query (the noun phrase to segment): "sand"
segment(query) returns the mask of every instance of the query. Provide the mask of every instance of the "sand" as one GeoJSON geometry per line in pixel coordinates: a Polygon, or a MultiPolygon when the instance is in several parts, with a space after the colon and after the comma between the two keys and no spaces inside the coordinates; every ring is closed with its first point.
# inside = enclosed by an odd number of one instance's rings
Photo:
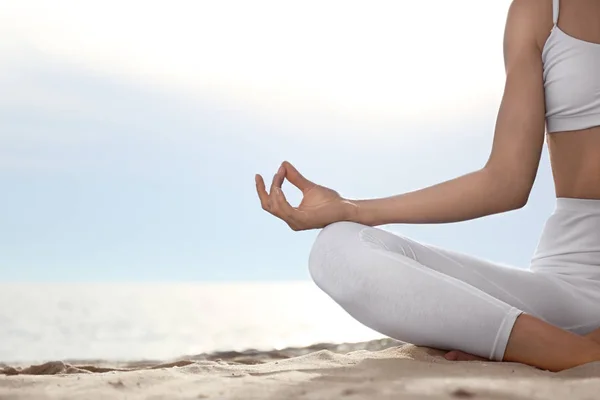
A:
{"type": "Polygon", "coordinates": [[[124,363],[69,361],[52,362],[34,366],[16,366],[0,365],[0,369],[5,375],[0,375],[0,399],[261,399],[495,399],[561,399],[600,399],[600,361],[557,373],[553,373],[514,363],[478,362],[452,362],[444,359],[440,351],[383,339],[366,343],[337,345],[322,344],[309,347],[266,352],[256,351],[215,353],[186,357],[167,363],[144,361],[124,363]]]}

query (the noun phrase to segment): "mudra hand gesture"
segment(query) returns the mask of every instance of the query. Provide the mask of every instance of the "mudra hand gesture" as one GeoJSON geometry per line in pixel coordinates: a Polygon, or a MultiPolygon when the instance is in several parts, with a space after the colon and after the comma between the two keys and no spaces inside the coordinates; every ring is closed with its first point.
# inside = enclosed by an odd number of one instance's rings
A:
{"type": "Polygon", "coordinates": [[[284,161],[274,176],[269,192],[266,191],[264,180],[260,174],[255,175],[256,187],[261,204],[264,210],[286,222],[291,229],[295,231],[306,230],[325,227],[325,226],[338,221],[346,220],[351,214],[354,207],[352,203],[342,197],[334,190],[314,183],[304,177],[289,162],[284,161]],[[302,191],[303,197],[301,202],[296,208],[289,204],[282,190],[282,185],[285,179],[302,191]]]}

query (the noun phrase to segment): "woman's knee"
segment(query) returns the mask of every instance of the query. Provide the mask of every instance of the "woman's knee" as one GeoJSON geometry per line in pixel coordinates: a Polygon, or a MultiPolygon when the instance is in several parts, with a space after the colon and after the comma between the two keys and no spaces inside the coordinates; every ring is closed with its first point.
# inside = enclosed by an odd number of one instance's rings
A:
{"type": "Polygon", "coordinates": [[[350,261],[353,257],[353,252],[359,245],[360,237],[359,239],[360,232],[367,226],[356,223],[347,221],[342,221],[328,225],[320,231],[312,247],[310,252],[308,265],[310,274],[314,282],[320,287],[328,293],[328,288],[333,287],[332,281],[336,281],[335,285],[339,285],[340,280],[343,280],[347,275],[344,271],[350,261]]]}

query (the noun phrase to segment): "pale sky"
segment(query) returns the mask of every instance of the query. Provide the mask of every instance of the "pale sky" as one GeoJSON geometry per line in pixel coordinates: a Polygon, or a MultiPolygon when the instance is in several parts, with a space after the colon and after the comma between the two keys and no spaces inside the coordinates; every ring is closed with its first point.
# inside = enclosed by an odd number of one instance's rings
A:
{"type": "MultiPolygon", "coordinates": [[[[485,3],[476,0],[420,2],[374,1],[369,3],[343,0],[293,2],[272,0],[246,1],[139,1],[22,0],[2,2],[0,21],[3,36],[9,40],[2,47],[2,58],[9,71],[22,67],[32,53],[41,53],[61,63],[87,69],[90,73],[119,75],[124,79],[232,101],[272,117],[275,113],[322,112],[325,107],[348,113],[358,119],[394,119],[423,116],[433,111],[450,115],[496,101],[503,75],[501,41],[508,0],[485,3]]],[[[57,100],[47,98],[40,88],[30,87],[17,98],[30,101],[33,96],[50,107],[57,100]]],[[[60,96],[61,104],[72,104],[76,99],[60,96]]]]}
{"type": "MultiPolygon", "coordinates": [[[[354,198],[392,195],[448,179],[482,166],[489,152],[495,118],[503,86],[502,37],[509,1],[379,1],[363,2],[328,0],[298,2],[282,1],[66,1],[0,0],[0,182],[5,192],[0,201],[0,280],[238,280],[307,279],[306,262],[315,231],[296,233],[262,211],[255,196],[253,177],[258,171],[269,179],[284,158],[291,161],[310,178],[354,198]]],[[[529,207],[514,213],[465,223],[442,226],[394,226],[389,229],[477,255],[525,266],[534,249],[542,223],[554,204],[546,156],[529,207]],[[522,221],[528,228],[515,229],[522,221]]],[[[297,192],[287,196],[298,202],[297,192]]]]}

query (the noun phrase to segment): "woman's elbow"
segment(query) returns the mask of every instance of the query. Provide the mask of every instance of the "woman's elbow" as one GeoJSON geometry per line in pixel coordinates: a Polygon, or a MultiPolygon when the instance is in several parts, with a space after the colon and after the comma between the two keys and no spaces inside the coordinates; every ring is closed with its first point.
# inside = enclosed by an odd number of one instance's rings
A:
{"type": "Polygon", "coordinates": [[[533,185],[533,180],[526,178],[519,174],[513,174],[507,173],[508,171],[497,172],[492,170],[489,176],[492,178],[493,184],[496,190],[493,191],[495,199],[498,201],[500,210],[502,212],[516,210],[524,207],[528,202],[533,185]]]}
{"type": "Polygon", "coordinates": [[[532,187],[532,185],[527,183],[520,182],[516,182],[510,185],[508,189],[504,191],[503,201],[507,211],[517,210],[525,207],[528,202],[532,187]]]}
{"type": "Polygon", "coordinates": [[[516,195],[512,202],[511,203],[510,202],[511,210],[516,210],[525,207],[528,202],[529,198],[529,193],[531,192],[523,192],[523,193],[516,195]]]}

